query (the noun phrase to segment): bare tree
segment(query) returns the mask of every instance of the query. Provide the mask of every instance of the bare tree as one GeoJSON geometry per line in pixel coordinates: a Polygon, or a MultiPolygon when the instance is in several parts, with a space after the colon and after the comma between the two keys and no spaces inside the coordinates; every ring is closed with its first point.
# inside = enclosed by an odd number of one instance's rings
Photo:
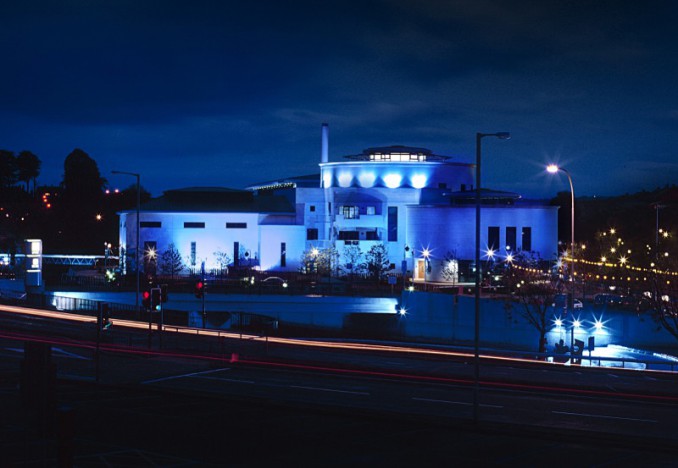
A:
{"type": "Polygon", "coordinates": [[[344,272],[352,279],[354,275],[359,274],[364,271],[364,265],[362,262],[363,254],[359,245],[350,245],[345,247],[343,252],[344,262],[341,267],[344,272]]]}
{"type": "Polygon", "coordinates": [[[512,293],[513,301],[507,305],[507,313],[511,313],[514,309],[539,332],[539,342],[538,349],[540,353],[545,352],[545,338],[550,326],[548,318],[548,312],[556,297],[562,290],[562,283],[558,277],[540,269],[538,263],[529,257],[521,257],[510,267],[507,277],[507,285],[512,293]]]}

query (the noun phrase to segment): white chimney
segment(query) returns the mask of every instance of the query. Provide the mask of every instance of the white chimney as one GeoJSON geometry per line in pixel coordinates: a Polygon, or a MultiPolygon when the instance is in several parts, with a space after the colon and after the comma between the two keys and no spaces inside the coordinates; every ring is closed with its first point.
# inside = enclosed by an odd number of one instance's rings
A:
{"type": "Polygon", "coordinates": [[[323,123],[321,129],[322,127],[321,134],[321,163],[328,163],[328,142],[329,128],[327,123],[323,123]]]}

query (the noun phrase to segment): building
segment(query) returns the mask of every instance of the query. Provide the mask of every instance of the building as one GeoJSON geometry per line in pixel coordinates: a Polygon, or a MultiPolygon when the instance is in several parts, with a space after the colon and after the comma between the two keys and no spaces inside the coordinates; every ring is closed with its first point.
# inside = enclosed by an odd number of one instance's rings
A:
{"type": "MultiPolygon", "coordinates": [[[[298,271],[305,266],[301,259],[310,252],[334,247],[339,255],[337,269],[347,263],[347,248],[365,253],[376,244],[385,245],[392,272],[410,274],[415,280],[455,282],[469,276],[475,254],[475,213],[474,164],[453,161],[424,148],[401,146],[374,147],[331,163],[328,157],[328,127],[323,123],[320,173],[265,182],[239,190],[220,188],[192,188],[166,191],[163,196],[143,205],[140,212],[140,243],[144,252],[144,269],[152,268],[153,252],[164,252],[172,243],[190,268],[199,268],[204,261],[206,270],[227,266],[245,266],[267,271],[298,271]]],[[[517,193],[482,190],[481,245],[487,260],[501,261],[509,253],[528,251],[544,259],[554,259],[557,254],[557,207],[522,199],[517,193]]],[[[136,209],[120,213],[120,247],[133,259],[136,247],[136,209]]]]}

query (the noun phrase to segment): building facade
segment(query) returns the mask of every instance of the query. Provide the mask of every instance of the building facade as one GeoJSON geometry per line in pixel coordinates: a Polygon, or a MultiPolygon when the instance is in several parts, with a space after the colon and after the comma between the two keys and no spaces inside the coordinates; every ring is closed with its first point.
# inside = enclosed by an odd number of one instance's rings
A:
{"type": "MultiPolygon", "coordinates": [[[[191,188],[169,191],[141,207],[139,224],[145,271],[152,266],[152,258],[173,246],[189,268],[198,268],[204,263],[207,270],[236,266],[245,266],[267,271],[299,271],[303,266],[302,259],[310,250],[334,247],[339,255],[337,268],[346,262],[346,248],[366,254],[376,244],[385,245],[391,269],[419,280],[455,282],[466,274],[475,254],[475,214],[474,165],[455,161],[424,148],[397,146],[368,148],[359,154],[346,156],[342,162],[328,161],[327,127],[323,124],[320,174],[275,180],[238,190],[219,188],[191,188]]],[[[487,260],[500,261],[509,254],[524,251],[548,260],[557,256],[557,207],[524,200],[517,194],[483,190],[481,200],[481,248],[487,260]]],[[[120,213],[120,246],[129,258],[134,258],[136,250],[136,209],[120,213]]]]}

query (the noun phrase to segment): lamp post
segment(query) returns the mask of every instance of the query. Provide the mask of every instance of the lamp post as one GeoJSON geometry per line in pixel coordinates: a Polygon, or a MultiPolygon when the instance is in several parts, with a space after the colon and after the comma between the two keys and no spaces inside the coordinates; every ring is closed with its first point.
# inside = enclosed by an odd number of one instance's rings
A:
{"type": "Polygon", "coordinates": [[[427,248],[422,251],[422,255],[424,258],[424,291],[427,291],[427,275],[429,267],[429,262],[430,252],[427,248]]]}
{"type": "Polygon", "coordinates": [[[575,199],[572,179],[570,173],[565,169],[555,164],[551,164],[547,166],[547,172],[554,174],[560,171],[566,174],[569,182],[571,195],[571,242],[570,249],[571,256],[570,269],[571,285],[569,302],[568,307],[572,313],[574,310],[574,298],[575,276],[574,278],[575,270],[575,258],[574,260],[575,251],[575,199]]]}
{"type": "Polygon", "coordinates": [[[140,312],[139,308],[140,286],[140,262],[139,258],[140,246],[139,248],[140,240],[140,174],[131,172],[117,171],[113,170],[112,174],[119,174],[130,175],[136,177],[136,248],[135,252],[136,284],[136,290],[135,307],[138,315],[140,312]]]}
{"type": "Polygon", "coordinates": [[[476,167],[475,176],[476,192],[475,203],[476,207],[475,218],[475,315],[474,338],[474,378],[475,384],[474,388],[473,409],[474,422],[478,424],[479,369],[480,365],[479,352],[480,318],[480,285],[481,281],[480,260],[480,242],[481,208],[481,144],[482,138],[490,136],[505,140],[510,138],[510,133],[506,132],[490,133],[476,133],[476,167]]]}

